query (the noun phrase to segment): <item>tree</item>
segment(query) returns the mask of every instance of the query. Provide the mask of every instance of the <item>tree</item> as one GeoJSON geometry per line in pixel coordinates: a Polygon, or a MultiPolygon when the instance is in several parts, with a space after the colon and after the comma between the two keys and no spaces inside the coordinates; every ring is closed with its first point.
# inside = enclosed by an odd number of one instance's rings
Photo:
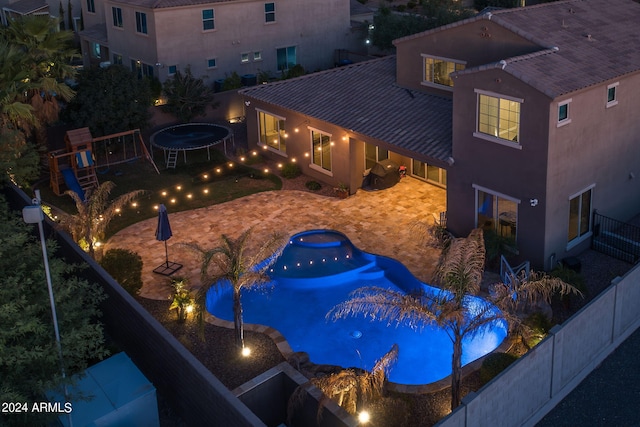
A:
{"type": "Polygon", "coordinates": [[[149,109],[153,104],[149,78],[139,78],[137,74],[121,65],[112,65],[106,68],[91,68],[81,72],[78,79],[77,94],[67,107],[63,116],[64,120],[77,128],[84,127],[89,127],[93,136],[102,136],[139,128],[144,129],[149,126],[150,114],[149,109]]]}
{"type": "MultiPolygon", "coordinates": [[[[371,372],[349,368],[330,375],[311,378],[309,382],[322,391],[324,396],[319,402],[318,411],[318,419],[322,414],[322,410],[329,399],[333,400],[350,414],[355,415],[359,407],[382,396],[384,384],[391,368],[397,360],[399,351],[398,344],[394,344],[391,349],[376,362],[371,372]]],[[[288,416],[290,424],[297,407],[304,403],[304,398],[306,394],[306,388],[303,383],[292,394],[288,403],[288,416]]]]}
{"type": "MultiPolygon", "coordinates": [[[[0,293],[0,386],[0,402],[36,402],[45,400],[44,391],[57,389],[66,382],[62,379],[59,355],[54,335],[51,311],[40,242],[34,238],[33,225],[25,224],[22,219],[9,210],[4,198],[0,198],[0,293]]],[[[79,267],[72,265],[57,257],[55,241],[47,241],[49,264],[57,312],[65,372],[67,377],[85,370],[89,362],[108,356],[108,352],[105,348],[103,330],[99,320],[101,314],[97,306],[105,298],[101,288],[79,277],[79,267]]],[[[0,415],[0,425],[49,425],[48,421],[37,418],[37,414],[0,415]]]]}
{"type": "Polygon", "coordinates": [[[273,234],[260,244],[256,252],[251,256],[247,256],[246,252],[253,230],[251,227],[235,239],[223,234],[220,239],[220,245],[210,249],[205,249],[195,243],[184,243],[180,245],[199,256],[201,263],[201,279],[202,283],[196,294],[195,301],[197,318],[200,325],[204,327],[204,314],[206,310],[206,295],[213,286],[230,286],[233,293],[233,303],[235,338],[235,342],[239,349],[244,349],[243,320],[241,298],[242,291],[252,289],[263,286],[271,280],[266,273],[267,269],[284,247],[286,237],[278,233],[273,234]]]}
{"type": "Polygon", "coordinates": [[[411,294],[375,287],[364,287],[353,291],[350,299],[336,306],[329,312],[328,317],[335,319],[362,314],[371,318],[396,323],[407,322],[418,330],[429,324],[437,325],[446,331],[453,344],[451,386],[451,410],[455,409],[461,402],[462,342],[466,338],[482,332],[499,321],[507,320],[511,331],[522,324],[517,314],[519,308],[532,305],[542,300],[548,302],[554,293],[566,294],[578,292],[573,286],[541,273],[534,273],[512,285],[496,285],[495,296],[487,300],[469,298],[479,293],[485,262],[485,249],[482,229],[473,229],[467,238],[450,239],[442,253],[433,279],[441,288],[433,294],[421,292],[411,294]]]}
{"type": "Polygon", "coordinates": [[[106,181],[93,190],[87,190],[84,202],[78,194],[71,190],[64,192],[74,200],[78,213],[72,214],[61,212],[59,216],[61,227],[70,233],[73,239],[88,252],[91,257],[95,259],[95,242],[103,238],[106,230],[110,222],[120,209],[145,193],[145,190],[137,190],[121,195],[113,201],[109,201],[109,196],[115,185],[112,181],[106,181]]]}
{"type": "Polygon", "coordinates": [[[205,115],[207,107],[211,106],[215,108],[218,104],[214,102],[214,93],[213,89],[205,85],[202,78],[195,78],[192,74],[190,66],[186,66],[183,74],[180,70],[177,70],[174,76],[165,81],[163,88],[166,98],[166,103],[161,107],[164,112],[172,114],[182,122],[188,122],[196,117],[205,115]]]}

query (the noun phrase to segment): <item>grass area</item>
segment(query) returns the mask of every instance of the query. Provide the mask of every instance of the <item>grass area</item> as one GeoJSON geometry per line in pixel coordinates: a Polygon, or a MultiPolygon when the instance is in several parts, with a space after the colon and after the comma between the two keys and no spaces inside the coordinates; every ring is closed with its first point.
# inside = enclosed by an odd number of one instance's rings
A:
{"type": "MultiPolygon", "coordinates": [[[[164,163],[161,156],[155,156],[160,171],[159,175],[150,163],[142,159],[114,166],[106,170],[99,168],[98,179],[100,183],[112,180],[116,185],[111,195],[111,199],[134,190],[145,190],[149,193],[137,200],[136,204],[127,207],[111,221],[107,234],[107,239],[118,231],[130,225],[157,215],[157,206],[161,203],[165,204],[169,213],[194,209],[224,202],[259,192],[281,189],[282,183],[279,177],[228,159],[219,150],[211,150],[211,160],[207,160],[206,151],[188,152],[186,165],[181,152],[176,169],[163,169],[164,163]]],[[[41,188],[43,202],[69,213],[77,213],[73,200],[68,195],[56,196],[50,188],[41,188]]]]}

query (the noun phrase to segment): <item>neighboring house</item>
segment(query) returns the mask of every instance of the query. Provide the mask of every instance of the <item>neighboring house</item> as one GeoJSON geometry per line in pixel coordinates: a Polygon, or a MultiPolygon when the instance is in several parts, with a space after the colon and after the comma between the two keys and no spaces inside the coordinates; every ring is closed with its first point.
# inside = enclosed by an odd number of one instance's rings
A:
{"type": "Polygon", "coordinates": [[[408,167],[409,174],[447,188],[447,226],[455,235],[464,235],[478,225],[514,240],[521,260],[530,260],[535,268],[552,268],[557,261],[589,247],[593,210],[624,221],[640,211],[640,31],[640,4],[631,0],[569,0],[516,9],[495,11],[443,27],[396,40],[396,56],[244,90],[249,143],[284,159],[298,158],[305,171],[329,183],[348,182],[352,192],[358,187],[364,170],[374,161],[387,156],[408,167]]]}
{"type": "Polygon", "coordinates": [[[101,63],[117,63],[136,69],[142,75],[154,76],[162,81],[189,66],[196,77],[206,76],[214,80],[223,79],[234,72],[244,76],[267,73],[276,78],[299,63],[306,71],[315,71],[334,66],[335,49],[348,49],[353,41],[350,26],[349,0],[232,0],[228,1],[178,0],[83,0],[84,31],[80,32],[81,43],[85,66],[101,63]]]}
{"type": "Polygon", "coordinates": [[[81,6],[81,0],[16,0],[0,0],[0,6],[2,9],[2,24],[7,25],[10,20],[21,16],[32,15],[48,15],[62,19],[66,29],[77,31],[80,25],[81,6]],[[71,16],[72,23],[69,22],[69,8],[71,8],[71,16]],[[60,16],[60,7],[62,7],[63,16],[60,16]]]}

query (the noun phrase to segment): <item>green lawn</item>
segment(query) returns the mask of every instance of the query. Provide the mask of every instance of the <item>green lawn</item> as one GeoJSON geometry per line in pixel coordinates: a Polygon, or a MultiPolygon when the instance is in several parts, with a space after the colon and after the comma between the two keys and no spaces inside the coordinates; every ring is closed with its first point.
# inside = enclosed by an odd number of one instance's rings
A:
{"type": "MultiPolygon", "coordinates": [[[[228,160],[219,150],[211,150],[211,161],[207,160],[206,151],[188,152],[186,166],[181,152],[176,169],[165,170],[162,156],[156,156],[155,160],[160,170],[159,175],[149,162],[141,159],[111,167],[107,170],[99,167],[98,182],[113,181],[116,185],[111,195],[112,199],[121,194],[136,190],[146,190],[148,194],[140,198],[136,204],[128,207],[110,223],[106,238],[126,227],[140,221],[157,215],[157,205],[164,203],[169,213],[194,209],[220,203],[259,192],[279,189],[283,186],[280,178],[243,164],[228,160]]],[[[77,213],[73,200],[68,195],[56,196],[50,188],[41,188],[43,202],[70,213],[77,213]]]]}

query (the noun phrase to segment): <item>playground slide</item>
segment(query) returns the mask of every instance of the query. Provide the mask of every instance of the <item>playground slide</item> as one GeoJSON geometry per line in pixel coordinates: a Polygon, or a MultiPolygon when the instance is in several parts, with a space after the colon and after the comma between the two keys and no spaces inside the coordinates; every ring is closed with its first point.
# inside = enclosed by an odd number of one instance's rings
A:
{"type": "Polygon", "coordinates": [[[69,190],[76,192],[79,196],[83,202],[85,197],[83,190],[80,185],[74,172],[70,167],[66,169],[62,169],[61,172],[63,175],[64,180],[69,190]]]}

